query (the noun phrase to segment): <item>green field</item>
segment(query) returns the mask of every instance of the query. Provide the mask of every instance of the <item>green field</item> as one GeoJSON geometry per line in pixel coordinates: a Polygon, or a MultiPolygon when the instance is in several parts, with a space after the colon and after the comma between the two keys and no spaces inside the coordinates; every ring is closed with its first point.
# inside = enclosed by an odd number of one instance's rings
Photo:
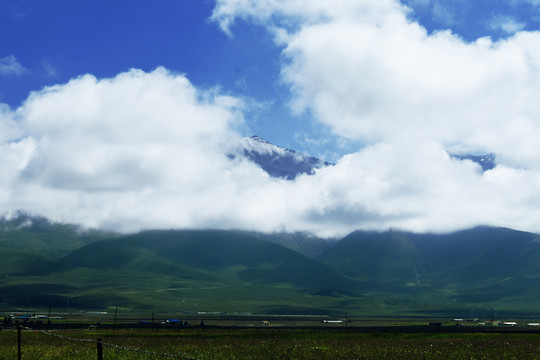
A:
{"type": "MultiPolygon", "coordinates": [[[[270,328],[258,329],[221,330],[206,330],[200,329],[148,331],[136,330],[103,331],[99,330],[54,331],[49,335],[40,332],[22,331],[22,351],[23,359],[96,359],[97,348],[96,339],[101,338],[105,344],[103,351],[104,359],[151,359],[168,358],[159,354],[175,355],[179,358],[214,359],[432,359],[540,359],[540,336],[533,334],[483,334],[361,333],[321,330],[279,330],[270,328]],[[88,340],[89,342],[76,341],[73,339],[88,340]]],[[[0,333],[0,359],[17,359],[17,331],[5,330],[0,333]]]]}

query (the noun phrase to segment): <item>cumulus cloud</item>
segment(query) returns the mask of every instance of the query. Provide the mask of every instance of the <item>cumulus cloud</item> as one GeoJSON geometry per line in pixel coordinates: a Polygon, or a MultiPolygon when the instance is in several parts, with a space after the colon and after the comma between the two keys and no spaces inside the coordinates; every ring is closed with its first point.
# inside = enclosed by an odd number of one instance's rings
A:
{"type": "Polygon", "coordinates": [[[14,55],[9,55],[4,57],[0,58],[0,75],[7,76],[18,76],[23,74],[26,70],[16,59],[14,55]]]}
{"type": "Polygon", "coordinates": [[[227,210],[219,207],[219,215],[212,214],[216,206],[210,201],[213,197],[218,204],[222,188],[230,188],[233,194],[242,182],[235,179],[238,173],[248,173],[250,178],[267,177],[260,170],[248,164],[233,163],[225,156],[226,150],[220,147],[238,137],[234,129],[242,122],[240,100],[222,95],[213,90],[199,91],[182,75],[176,75],[160,68],[150,73],[133,70],[110,79],[99,80],[88,74],[64,84],[53,86],[32,94],[18,110],[12,111],[4,106],[0,120],[0,149],[3,168],[2,183],[2,212],[20,209],[48,216],[56,220],[71,221],[91,226],[116,226],[127,229],[162,226],[190,227],[202,225],[215,216],[226,217],[227,210]]]}
{"type": "Polygon", "coordinates": [[[231,34],[231,28],[237,20],[254,21],[276,31],[276,39],[280,39],[279,35],[285,35],[284,29],[297,29],[306,25],[314,25],[331,21],[337,17],[353,21],[364,20],[369,20],[382,25],[396,19],[395,16],[406,9],[404,6],[392,0],[365,0],[361,1],[339,0],[330,2],[323,0],[296,0],[292,1],[278,0],[250,1],[244,0],[217,0],[211,19],[218,22],[223,31],[231,34]]]}
{"type": "Polygon", "coordinates": [[[438,141],[381,141],[343,158],[334,166],[321,169],[314,175],[303,175],[292,181],[271,178],[254,164],[240,158],[230,159],[225,155],[240,136],[236,130],[242,123],[243,100],[222,95],[218,91],[197,89],[183,76],[160,68],[148,73],[135,69],[109,79],[97,79],[89,74],[33,93],[19,109],[12,110],[5,106],[0,109],[0,165],[3,169],[0,179],[0,212],[7,213],[23,210],[55,220],[120,231],[133,231],[152,228],[211,228],[268,231],[307,231],[326,237],[340,236],[356,229],[379,229],[398,228],[419,231],[448,231],[481,223],[535,229],[539,210],[533,199],[539,190],[539,176],[531,171],[502,166],[483,174],[476,163],[452,159],[438,141]]]}

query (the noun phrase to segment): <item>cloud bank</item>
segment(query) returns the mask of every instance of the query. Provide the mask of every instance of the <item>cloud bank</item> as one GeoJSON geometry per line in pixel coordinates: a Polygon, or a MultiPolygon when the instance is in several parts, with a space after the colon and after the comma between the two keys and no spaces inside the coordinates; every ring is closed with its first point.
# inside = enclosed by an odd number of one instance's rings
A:
{"type": "Polygon", "coordinates": [[[494,41],[485,37],[469,43],[448,31],[431,34],[409,18],[412,10],[393,0],[334,1],[318,0],[218,0],[212,19],[233,34],[235,22],[244,21],[267,27],[275,36],[276,45],[282,47],[282,81],[290,87],[292,111],[308,114],[339,137],[364,142],[364,147],[311,176],[299,176],[293,181],[273,179],[252,163],[226,157],[228,147],[238,141],[249,102],[212,90],[199,90],[183,75],[160,68],[148,73],[135,69],[106,80],[87,75],[33,93],[18,109],[0,108],[0,213],[23,210],[56,220],[121,231],[155,228],[210,228],[270,231],[308,231],[321,236],[340,236],[357,229],[400,229],[416,231],[449,231],[481,224],[506,226],[540,233],[540,147],[536,145],[540,135],[540,64],[539,33],[519,32],[506,40],[494,41]],[[500,165],[484,174],[476,163],[450,158],[447,151],[494,152],[500,165]]]}

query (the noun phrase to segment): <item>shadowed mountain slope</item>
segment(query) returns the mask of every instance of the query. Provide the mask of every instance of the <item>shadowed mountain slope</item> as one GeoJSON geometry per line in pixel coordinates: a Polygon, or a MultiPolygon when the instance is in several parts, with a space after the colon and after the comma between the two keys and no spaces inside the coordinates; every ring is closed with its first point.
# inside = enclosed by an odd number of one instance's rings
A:
{"type": "Polygon", "coordinates": [[[530,309],[535,297],[540,296],[540,236],[534,234],[502,228],[479,227],[444,235],[428,234],[417,234],[395,231],[379,233],[357,231],[347,236],[317,259],[352,279],[364,282],[364,288],[391,292],[398,294],[415,296],[417,300],[424,299],[445,304],[452,303],[467,303],[471,306],[493,307],[500,306],[526,307],[530,309]]]}
{"type": "Polygon", "coordinates": [[[168,271],[177,271],[178,275],[185,275],[186,269],[191,269],[192,273],[219,274],[219,275],[253,283],[270,284],[286,283],[299,287],[326,287],[347,288],[352,286],[353,282],[345,278],[327,266],[284,247],[241,232],[223,231],[148,231],[118,239],[93,243],[73,252],[63,260],[65,264],[95,268],[109,268],[131,270],[143,270],[149,272],[164,273],[164,265],[168,271]]]}

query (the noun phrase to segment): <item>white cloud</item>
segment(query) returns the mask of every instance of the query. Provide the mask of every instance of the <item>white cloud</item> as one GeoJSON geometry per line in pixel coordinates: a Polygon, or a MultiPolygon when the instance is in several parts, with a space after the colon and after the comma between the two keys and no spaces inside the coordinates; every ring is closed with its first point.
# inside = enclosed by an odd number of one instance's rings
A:
{"type": "Polygon", "coordinates": [[[504,225],[535,230],[540,209],[533,199],[540,189],[540,175],[536,172],[501,166],[482,175],[478,165],[451,159],[438,141],[411,141],[406,137],[382,141],[341,159],[336,166],[322,169],[312,176],[305,175],[291,181],[273,179],[250,162],[225,157],[229,145],[240,137],[235,130],[242,122],[242,100],[221,95],[218,91],[199,91],[182,75],[173,74],[161,68],[149,73],[133,70],[110,79],[97,79],[89,74],[34,93],[15,111],[3,106],[0,113],[0,165],[3,170],[0,176],[0,212],[6,213],[23,210],[57,220],[110,229],[128,231],[152,228],[212,228],[269,231],[310,231],[322,236],[339,236],[359,228],[374,229],[399,228],[420,231],[447,231],[480,223],[504,225]]]}
{"type": "Polygon", "coordinates": [[[526,24],[518,21],[514,18],[510,16],[500,15],[493,17],[489,23],[489,27],[494,30],[501,31],[507,34],[514,34],[517,32],[521,31],[525,28],[526,24]]]}
{"type": "Polygon", "coordinates": [[[4,57],[0,58],[0,75],[7,76],[12,76],[10,75],[18,76],[23,74],[26,70],[16,59],[13,55],[9,55],[4,57]]]}
{"type": "Polygon", "coordinates": [[[231,26],[239,19],[258,22],[275,30],[277,36],[285,34],[280,27],[290,30],[294,30],[307,24],[313,25],[330,21],[337,17],[354,21],[361,19],[368,19],[376,23],[381,24],[394,20],[399,11],[406,11],[406,7],[392,0],[365,0],[361,1],[337,0],[331,2],[324,0],[296,0],[292,1],[282,0],[264,0],[260,1],[238,0],[217,0],[211,19],[217,21],[225,32],[230,33],[231,26]]]}
{"type": "MultiPolygon", "coordinates": [[[[233,181],[239,172],[248,172],[251,179],[267,176],[250,164],[232,163],[225,155],[225,149],[220,147],[239,137],[234,130],[242,121],[240,112],[241,102],[213,91],[200,91],[194,88],[184,76],[171,74],[162,68],[149,73],[133,70],[113,78],[100,80],[88,75],[33,93],[20,108],[13,112],[4,107],[0,128],[12,128],[16,117],[18,129],[14,129],[10,137],[4,136],[0,139],[3,168],[3,190],[2,212],[20,209],[62,220],[98,226],[106,226],[113,223],[124,228],[167,226],[189,227],[204,224],[209,227],[214,205],[209,200],[226,197],[219,189],[230,187],[233,191],[242,182],[233,181]]],[[[220,217],[229,211],[219,208],[220,217]]]]}

